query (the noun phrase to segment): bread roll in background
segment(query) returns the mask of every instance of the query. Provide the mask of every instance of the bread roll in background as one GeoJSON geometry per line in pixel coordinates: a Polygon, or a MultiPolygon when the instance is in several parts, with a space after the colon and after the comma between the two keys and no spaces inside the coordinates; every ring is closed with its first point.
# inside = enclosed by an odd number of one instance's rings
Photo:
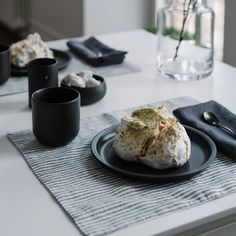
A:
{"type": "Polygon", "coordinates": [[[158,169],[164,169],[183,166],[188,160],[190,156],[191,148],[190,140],[184,128],[165,107],[158,107],[154,108],[145,108],[134,111],[130,117],[124,117],[119,124],[116,135],[113,142],[113,148],[116,154],[121,158],[127,161],[131,161],[140,162],[150,167],[158,169]]]}

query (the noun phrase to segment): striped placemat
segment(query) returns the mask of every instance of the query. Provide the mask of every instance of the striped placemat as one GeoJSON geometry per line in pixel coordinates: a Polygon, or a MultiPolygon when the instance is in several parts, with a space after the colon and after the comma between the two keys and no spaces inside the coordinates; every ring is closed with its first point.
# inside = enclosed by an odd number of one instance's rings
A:
{"type": "MultiPolygon", "coordinates": [[[[213,200],[231,193],[236,192],[236,163],[226,156],[219,153],[216,161],[208,168],[203,172],[190,180],[182,181],[177,183],[159,184],[127,179],[117,175],[110,170],[106,168],[93,157],[91,151],[91,142],[94,136],[102,130],[118,123],[121,117],[131,112],[133,109],[117,111],[104,114],[94,117],[89,117],[81,120],[81,127],[79,135],[67,146],[56,148],[51,148],[41,145],[34,137],[30,130],[7,135],[20,151],[34,173],[57,200],[67,213],[71,216],[75,223],[85,235],[104,235],[118,230],[133,224],[179,210],[195,206],[213,200]]],[[[164,105],[171,110],[181,106],[197,104],[195,100],[185,97],[157,103],[150,105],[164,105]]]]}

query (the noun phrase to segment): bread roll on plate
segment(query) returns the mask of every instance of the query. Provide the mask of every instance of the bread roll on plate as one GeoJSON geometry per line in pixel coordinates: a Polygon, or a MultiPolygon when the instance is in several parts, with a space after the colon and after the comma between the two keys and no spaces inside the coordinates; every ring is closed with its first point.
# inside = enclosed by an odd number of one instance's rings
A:
{"type": "Polygon", "coordinates": [[[191,148],[190,140],[184,128],[165,107],[157,107],[155,108],[144,108],[134,111],[130,117],[124,117],[119,124],[116,135],[113,142],[113,148],[116,154],[121,158],[127,161],[140,162],[150,167],[158,169],[164,169],[183,166],[188,160],[190,156],[191,148]]]}

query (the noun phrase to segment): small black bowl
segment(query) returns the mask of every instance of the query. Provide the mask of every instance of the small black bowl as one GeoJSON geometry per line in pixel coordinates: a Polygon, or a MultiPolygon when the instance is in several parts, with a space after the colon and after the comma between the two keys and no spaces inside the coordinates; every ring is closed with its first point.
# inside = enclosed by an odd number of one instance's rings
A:
{"type": "Polygon", "coordinates": [[[105,96],[106,92],[106,83],[103,77],[97,75],[93,75],[93,79],[94,78],[97,80],[101,81],[100,85],[93,87],[88,88],[84,88],[73,86],[67,86],[62,79],[61,86],[62,87],[67,87],[75,89],[78,91],[79,91],[81,99],[81,105],[89,105],[97,102],[100,100],[105,96]]]}

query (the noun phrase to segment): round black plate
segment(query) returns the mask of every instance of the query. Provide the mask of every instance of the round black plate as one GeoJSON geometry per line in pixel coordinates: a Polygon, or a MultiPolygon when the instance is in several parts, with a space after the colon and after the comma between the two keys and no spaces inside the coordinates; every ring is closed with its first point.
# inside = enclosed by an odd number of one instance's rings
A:
{"type": "Polygon", "coordinates": [[[191,155],[189,161],[183,166],[178,168],[174,168],[163,170],[159,170],[151,168],[140,163],[131,162],[127,162],[123,160],[115,154],[112,147],[113,139],[116,133],[116,128],[114,126],[104,130],[96,135],[92,143],[92,151],[94,155],[97,159],[108,167],[121,174],[131,177],[144,180],[159,181],[172,181],[189,178],[199,173],[209,166],[215,159],[217,153],[215,144],[208,136],[201,132],[191,127],[185,126],[185,128],[190,138],[191,142],[191,155]]]}
{"type": "MultiPolygon", "coordinates": [[[[71,59],[71,56],[65,51],[58,50],[56,49],[50,49],[53,51],[55,59],[58,61],[58,69],[61,70],[67,67],[71,59]]],[[[27,68],[25,67],[21,68],[13,65],[12,64],[11,71],[12,76],[26,76],[28,72],[27,68]]]]}

